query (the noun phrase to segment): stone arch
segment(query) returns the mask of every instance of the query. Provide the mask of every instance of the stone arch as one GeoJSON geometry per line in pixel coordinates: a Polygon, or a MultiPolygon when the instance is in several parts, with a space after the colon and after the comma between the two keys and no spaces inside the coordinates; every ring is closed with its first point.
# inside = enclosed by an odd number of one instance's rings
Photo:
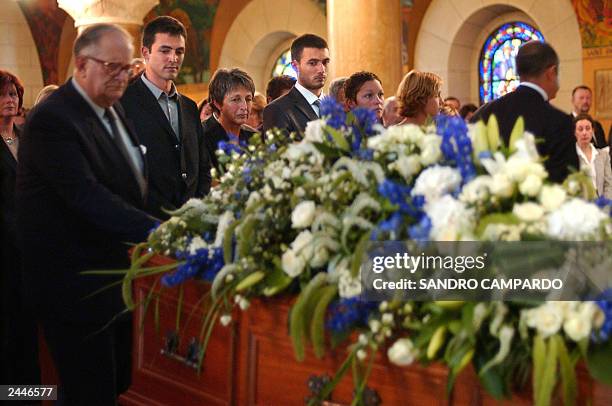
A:
{"type": "Polygon", "coordinates": [[[257,90],[263,93],[271,72],[273,63],[282,51],[288,47],[293,38],[306,33],[313,33],[322,37],[327,38],[326,19],[321,9],[312,0],[253,0],[245,7],[233,22],[225,38],[219,61],[219,67],[238,67],[247,71],[253,79],[257,90]]]}
{"type": "Polygon", "coordinates": [[[28,108],[32,106],[36,96],[43,86],[43,76],[40,62],[38,52],[27,21],[17,2],[10,1],[3,4],[3,13],[0,14],[0,27],[2,27],[2,35],[0,35],[0,68],[7,70],[19,77],[24,86],[24,107],[28,108]]]}
{"type": "Polygon", "coordinates": [[[569,112],[571,91],[573,87],[583,81],[582,70],[582,48],[578,23],[570,1],[544,0],[513,0],[510,4],[496,0],[485,0],[478,2],[467,0],[433,0],[428,8],[423,20],[415,48],[415,69],[435,72],[444,79],[443,94],[456,96],[465,102],[478,102],[478,60],[481,48],[487,36],[499,25],[515,20],[523,20],[533,25],[542,32],[545,38],[556,50],[560,58],[560,76],[561,88],[553,103],[569,112]]]}
{"type": "Polygon", "coordinates": [[[67,15],[62,29],[59,46],[58,55],[58,83],[60,84],[65,82],[72,74],[74,67],[74,59],[72,55],[72,47],[77,35],[77,28],[75,27],[75,23],[73,19],[70,15],[67,15]]]}

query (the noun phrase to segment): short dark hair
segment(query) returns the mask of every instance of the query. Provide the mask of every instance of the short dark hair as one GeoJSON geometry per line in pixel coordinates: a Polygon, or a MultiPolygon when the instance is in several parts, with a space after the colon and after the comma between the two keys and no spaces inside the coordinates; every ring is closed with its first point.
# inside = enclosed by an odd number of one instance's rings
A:
{"type": "Polygon", "coordinates": [[[225,95],[232,90],[239,87],[243,87],[250,91],[253,96],[255,92],[255,86],[251,77],[244,71],[238,68],[226,69],[220,67],[213,75],[209,83],[209,101],[214,112],[219,113],[219,111],[214,102],[222,105],[225,95]]]}
{"type": "Polygon", "coordinates": [[[471,103],[469,103],[462,106],[461,107],[459,111],[459,114],[464,120],[468,113],[473,113],[478,109],[477,106],[471,103]]]}
{"type": "Polygon", "coordinates": [[[328,47],[327,42],[322,38],[316,35],[312,34],[304,34],[294,40],[291,46],[291,59],[299,62],[304,48],[308,48],[327,49],[328,47]]]}
{"type": "Polygon", "coordinates": [[[521,79],[537,77],[543,72],[550,67],[559,65],[559,58],[553,47],[547,43],[542,42],[540,41],[532,40],[520,46],[516,58],[517,73],[521,79]]]}
{"type": "Polygon", "coordinates": [[[575,130],[577,122],[581,120],[588,120],[591,124],[594,130],[595,122],[595,121],[592,116],[586,113],[580,113],[575,116],[573,121],[574,125],[574,130],[575,130]]]}
{"type": "Polygon", "coordinates": [[[11,85],[11,84],[15,86],[19,101],[18,109],[21,110],[23,103],[24,87],[23,85],[17,76],[7,71],[0,69],[0,93],[3,93],[7,87],[11,85]]]}
{"type": "Polygon", "coordinates": [[[155,35],[159,33],[164,33],[173,36],[182,36],[185,40],[187,37],[186,30],[183,24],[178,20],[170,16],[158,16],[145,25],[143,32],[142,41],[143,46],[150,50],[155,40],[155,35]]]}
{"type": "Polygon", "coordinates": [[[272,78],[267,84],[266,89],[266,96],[269,101],[270,102],[280,97],[282,93],[286,90],[291,89],[295,85],[296,79],[288,75],[281,75],[272,78]]]}
{"type": "Polygon", "coordinates": [[[350,100],[356,102],[357,93],[358,93],[360,89],[366,82],[376,80],[382,85],[382,83],[376,74],[369,72],[365,71],[361,71],[351,75],[344,84],[344,88],[345,96],[346,100],[350,100]]]}
{"type": "Polygon", "coordinates": [[[578,85],[580,86],[576,86],[572,91],[572,98],[576,92],[577,91],[583,89],[581,90],[586,90],[590,92],[592,95],[592,91],[589,86],[583,85],[578,85]]]}
{"type": "Polygon", "coordinates": [[[81,55],[84,49],[88,48],[88,47],[97,45],[102,37],[108,33],[112,32],[119,33],[124,36],[128,43],[129,47],[132,47],[132,36],[123,28],[117,25],[104,23],[90,25],[84,29],[76,39],[73,45],[73,54],[75,57],[81,55]]]}

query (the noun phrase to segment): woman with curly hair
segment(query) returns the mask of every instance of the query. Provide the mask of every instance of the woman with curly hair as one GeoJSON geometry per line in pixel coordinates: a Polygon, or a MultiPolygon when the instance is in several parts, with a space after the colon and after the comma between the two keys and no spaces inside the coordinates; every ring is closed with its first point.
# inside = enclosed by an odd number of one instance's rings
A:
{"type": "Polygon", "coordinates": [[[440,96],[442,81],[440,77],[434,73],[412,70],[403,78],[398,88],[396,97],[399,105],[399,113],[403,118],[399,125],[408,124],[424,125],[428,119],[438,114],[440,109],[440,96]]]}
{"type": "Polygon", "coordinates": [[[362,71],[353,74],[347,79],[343,86],[344,90],[346,107],[350,110],[358,107],[362,107],[374,111],[379,122],[381,122],[382,118],[384,103],[384,93],[381,82],[377,75],[370,72],[362,71]]]}

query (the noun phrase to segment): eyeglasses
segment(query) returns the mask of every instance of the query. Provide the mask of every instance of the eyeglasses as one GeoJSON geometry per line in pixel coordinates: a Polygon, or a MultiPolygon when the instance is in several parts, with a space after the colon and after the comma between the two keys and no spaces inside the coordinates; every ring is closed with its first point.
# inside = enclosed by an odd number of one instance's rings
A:
{"type": "Polygon", "coordinates": [[[118,76],[121,72],[127,72],[128,76],[132,77],[134,70],[133,64],[126,64],[124,65],[120,63],[109,62],[101,60],[97,58],[90,56],[84,56],[85,58],[90,59],[94,61],[103,65],[106,74],[112,77],[118,76]]]}

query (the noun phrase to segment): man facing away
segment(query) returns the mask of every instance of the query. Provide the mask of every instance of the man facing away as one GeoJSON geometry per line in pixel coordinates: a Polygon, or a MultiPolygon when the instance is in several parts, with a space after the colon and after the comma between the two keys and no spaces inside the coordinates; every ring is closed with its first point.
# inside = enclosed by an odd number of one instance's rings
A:
{"type": "Polygon", "coordinates": [[[121,100],[127,116],[133,123],[140,139],[146,149],[146,154],[149,170],[149,194],[145,210],[155,216],[166,220],[169,216],[164,210],[175,210],[192,197],[201,197],[208,193],[211,181],[210,172],[210,160],[204,143],[202,128],[196,103],[187,97],[178,93],[174,81],[177,77],[184,59],[186,31],[183,25],[177,20],[168,16],[160,16],[148,23],[144,28],[142,42],[142,54],[146,62],[146,68],[142,75],[130,84],[121,100]]]}
{"type": "Polygon", "coordinates": [[[500,135],[504,143],[508,145],[511,132],[519,116],[524,118],[525,130],[531,132],[538,139],[537,148],[540,155],[546,159],[544,164],[549,174],[549,178],[555,182],[562,182],[569,173],[569,168],[578,169],[578,164],[572,120],[568,115],[550,104],[549,100],[555,97],[559,89],[558,75],[559,59],[555,51],[549,44],[538,41],[530,41],[520,46],[516,59],[517,69],[521,82],[516,90],[507,94],[496,100],[486,104],[476,111],[470,122],[476,122],[480,120],[488,121],[489,117],[494,114],[498,120],[500,135]]]}
{"type": "Polygon", "coordinates": [[[326,81],[328,65],[330,61],[328,46],[324,39],[313,34],[304,34],[292,42],[291,49],[292,65],[297,73],[297,82],[291,91],[284,96],[279,98],[266,106],[263,115],[263,132],[273,128],[278,128],[284,130],[288,133],[296,132],[300,134],[304,132],[307,122],[318,119],[320,114],[319,108],[322,89],[326,81]]]}
{"type": "Polygon", "coordinates": [[[34,308],[59,375],[59,405],[114,405],[119,394],[128,388],[130,380],[132,330],[130,315],[120,313],[125,309],[117,276],[83,275],[86,270],[126,269],[129,265],[126,242],[144,241],[157,220],[142,211],[147,190],[145,160],[134,132],[125,118],[119,99],[125,91],[130,75],[133,49],[131,36],[120,27],[108,24],[88,26],[75,41],[73,52],[75,67],[73,77],[30,112],[20,146],[16,190],[18,239],[23,255],[24,276],[30,301],[34,308]]]}
{"type": "MultiPolygon", "coordinates": [[[[592,104],[592,91],[587,85],[579,85],[573,89],[572,94],[572,119],[576,117],[579,114],[588,114],[592,104]]],[[[594,120],[594,145],[598,148],[603,148],[608,146],[608,142],[606,141],[603,127],[598,121],[594,120]]]]}

